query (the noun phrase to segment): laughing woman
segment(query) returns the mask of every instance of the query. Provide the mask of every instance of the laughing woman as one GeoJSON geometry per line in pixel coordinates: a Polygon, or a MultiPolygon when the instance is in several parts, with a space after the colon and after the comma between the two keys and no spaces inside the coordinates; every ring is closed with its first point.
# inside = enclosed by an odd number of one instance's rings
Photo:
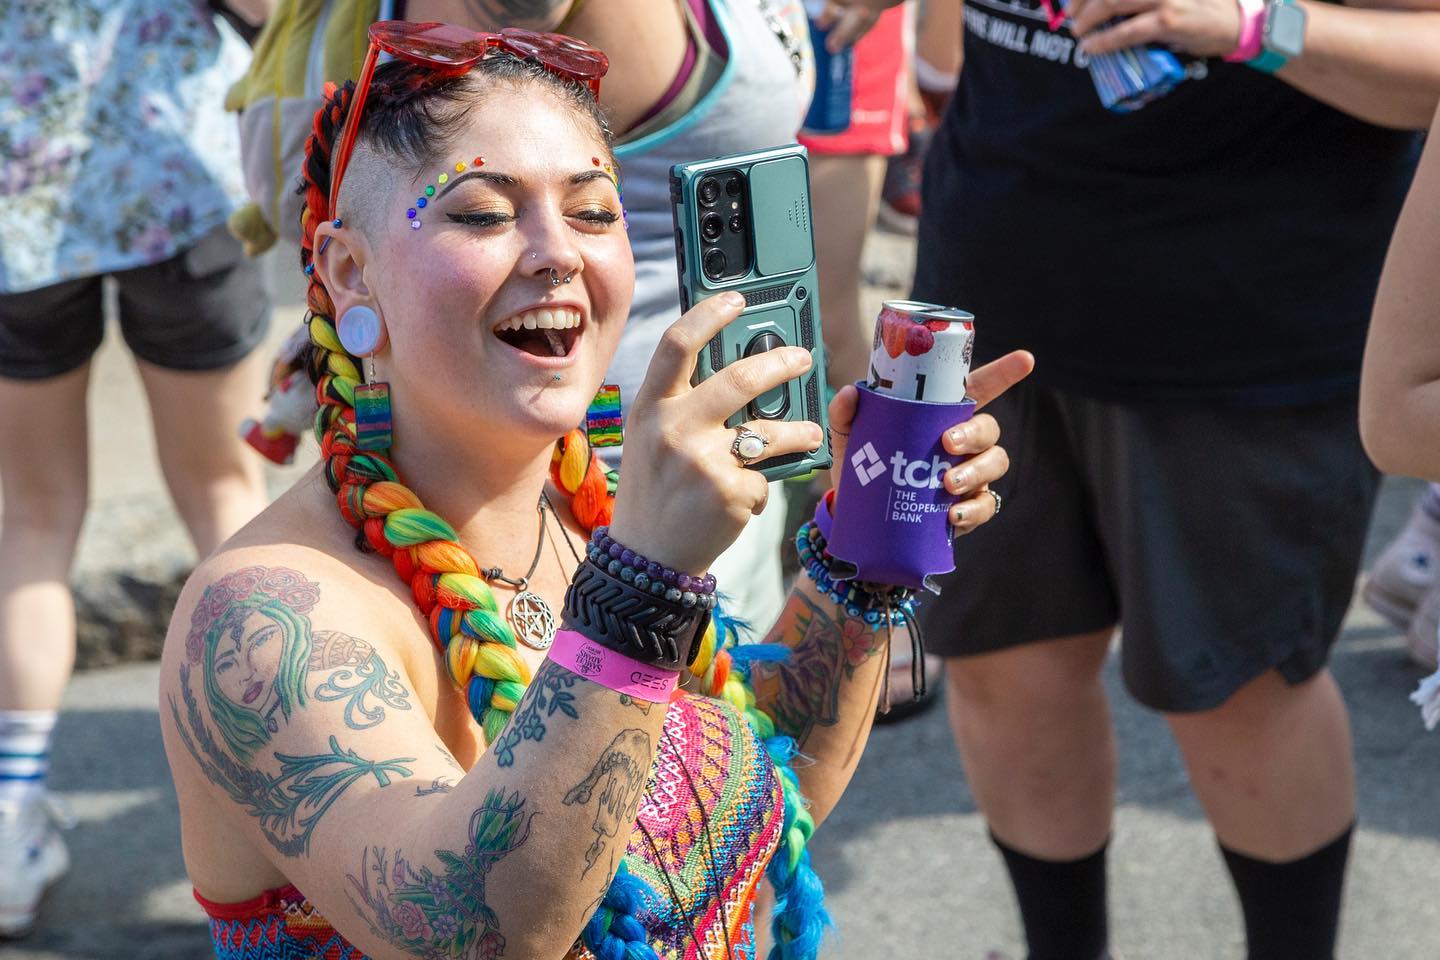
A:
{"type": "MultiPolygon", "coordinates": [[[[741,361],[696,388],[688,384],[696,350],[740,309],[722,296],[695,307],[666,332],[629,420],[625,474],[616,493],[574,427],[601,383],[629,310],[634,275],[607,130],[593,98],[605,59],[569,41],[537,35],[466,46],[462,32],[380,24],[376,33],[399,59],[330,94],[308,147],[305,259],[323,462],[197,570],[180,601],[168,638],[160,684],[166,744],[180,802],[185,861],[220,957],[752,957],[754,888],[765,870],[777,888],[776,948],[783,957],[814,957],[825,915],[803,845],[847,784],[873,716],[885,638],[803,576],[773,632],[770,663],[730,652],[707,566],[763,504],[766,486],[723,419],[755,396],[808,369],[810,356],[796,348],[741,361]],[[796,747],[814,759],[797,775],[787,764],[796,747]]],[[[970,468],[951,517],[961,533],[990,518],[994,500],[979,490],[1006,469],[994,420],[980,415],[945,442],[970,468]]],[[[823,441],[813,424],[755,424],[768,456],[813,448],[823,441]]],[[[1019,353],[975,372],[971,383],[983,403],[1029,371],[1029,356],[1019,353]]],[[[851,596],[850,611],[896,602],[893,590],[851,596]]],[[[846,430],[855,397],[837,397],[832,422],[846,430]]]]}

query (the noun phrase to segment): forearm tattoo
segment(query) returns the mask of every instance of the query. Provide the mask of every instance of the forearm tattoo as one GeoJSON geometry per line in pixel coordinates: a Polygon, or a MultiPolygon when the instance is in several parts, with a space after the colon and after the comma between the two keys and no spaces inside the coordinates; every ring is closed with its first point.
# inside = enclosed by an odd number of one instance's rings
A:
{"type": "Polygon", "coordinates": [[[574,694],[569,691],[580,679],[575,673],[547,659],[534,675],[524,702],[514,715],[494,745],[494,753],[498,767],[511,767],[515,761],[515,750],[523,740],[542,741],[548,731],[547,723],[557,712],[573,720],[580,717],[574,694]]]}
{"type": "Polygon", "coordinates": [[[454,790],[455,782],[447,778],[434,778],[430,786],[426,787],[417,786],[415,796],[420,797],[438,794],[447,794],[454,790]]]}
{"type": "Polygon", "coordinates": [[[372,762],[342,748],[332,734],[328,753],[303,756],[266,752],[274,736],[312,701],[346,701],[344,720],[349,729],[366,729],[383,722],[386,708],[410,710],[409,694],[369,644],[343,634],[313,631],[308,615],[320,598],[319,585],[293,569],[253,566],[225,575],[206,588],[192,615],[180,677],[184,717],[173,694],[169,699],[178,735],[207,777],[258,820],[266,839],[287,857],[308,853],[310,836],[322,816],[349,785],[370,776],[382,787],[411,774],[412,756],[372,762]]]}
{"type": "Polygon", "coordinates": [[[815,726],[832,726],[838,722],[840,694],[844,681],[853,677],[857,669],[884,646],[883,636],[873,631],[862,619],[843,616],[838,624],[827,611],[797,592],[776,630],[781,641],[791,648],[789,660],[780,663],[758,662],[754,665],[757,698],[773,717],[779,730],[795,738],[802,747],[815,726]]]}
{"type": "Polygon", "coordinates": [[[488,904],[486,887],[490,871],[499,861],[526,842],[535,813],[527,813],[520,793],[491,790],[469,819],[468,842],[462,851],[434,850],[439,869],[410,861],[402,851],[373,846],[362,857],[359,876],[346,874],[352,889],[351,901],[357,912],[368,922],[373,932],[399,949],[430,960],[459,957],[468,960],[495,960],[503,955],[506,943],[496,912],[488,904]]]}
{"type": "MultiPolygon", "coordinates": [[[[568,806],[588,806],[598,793],[595,818],[591,826],[596,836],[585,854],[586,865],[580,876],[586,876],[603,855],[608,842],[616,838],[621,828],[633,824],[650,770],[652,759],[651,737],[645,731],[633,728],[620,731],[604,751],[586,778],[566,793],[562,803],[568,806]]],[[[612,865],[617,850],[612,845],[610,858],[612,865]]]]}

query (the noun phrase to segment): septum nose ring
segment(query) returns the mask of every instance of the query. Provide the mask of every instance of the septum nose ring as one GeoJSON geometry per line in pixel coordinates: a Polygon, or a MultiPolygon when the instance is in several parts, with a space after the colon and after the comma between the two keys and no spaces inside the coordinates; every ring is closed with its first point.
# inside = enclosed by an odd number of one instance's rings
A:
{"type": "Polygon", "coordinates": [[[576,271],[573,270],[562,278],[554,267],[549,268],[549,282],[552,287],[561,285],[562,283],[567,284],[571,282],[576,271]]]}

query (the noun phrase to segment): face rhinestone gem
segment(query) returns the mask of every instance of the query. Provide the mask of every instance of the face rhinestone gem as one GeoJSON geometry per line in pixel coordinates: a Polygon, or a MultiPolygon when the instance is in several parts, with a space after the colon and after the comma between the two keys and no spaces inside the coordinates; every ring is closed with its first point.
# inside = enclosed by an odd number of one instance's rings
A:
{"type": "Polygon", "coordinates": [[[417,220],[412,220],[410,224],[412,229],[416,230],[420,229],[421,225],[421,221],[417,220]]]}
{"type": "Polygon", "coordinates": [[[407,210],[407,218],[414,220],[417,214],[417,210],[412,207],[407,210]]]}
{"type": "Polygon", "coordinates": [[[466,164],[462,161],[458,161],[455,165],[455,172],[463,172],[466,168],[466,164]]]}
{"type": "Polygon", "coordinates": [[[447,182],[449,178],[448,173],[441,173],[437,178],[437,183],[443,184],[447,182]]]}
{"type": "Polygon", "coordinates": [[[601,160],[597,157],[592,157],[592,165],[597,166],[597,167],[601,165],[601,160]]]}
{"type": "Polygon", "coordinates": [[[427,197],[433,196],[435,193],[435,186],[427,186],[424,192],[427,197]]]}
{"type": "Polygon", "coordinates": [[[479,167],[484,165],[484,158],[481,156],[476,156],[473,161],[473,166],[479,167]]]}

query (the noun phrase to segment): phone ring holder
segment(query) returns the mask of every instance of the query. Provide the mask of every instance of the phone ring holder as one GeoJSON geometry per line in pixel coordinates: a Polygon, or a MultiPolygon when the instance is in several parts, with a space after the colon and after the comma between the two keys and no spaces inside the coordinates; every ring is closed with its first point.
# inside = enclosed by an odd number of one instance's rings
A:
{"type": "Polygon", "coordinates": [[[859,398],[841,473],[827,549],[832,558],[831,577],[838,580],[848,579],[928,590],[939,595],[940,588],[933,578],[955,570],[949,512],[956,498],[944,488],[945,473],[964,459],[944,451],[941,441],[944,432],[955,424],[972,418],[977,403],[969,398],[959,403],[933,403],[909,400],[878,393],[863,383],[857,383],[859,398]]]}

